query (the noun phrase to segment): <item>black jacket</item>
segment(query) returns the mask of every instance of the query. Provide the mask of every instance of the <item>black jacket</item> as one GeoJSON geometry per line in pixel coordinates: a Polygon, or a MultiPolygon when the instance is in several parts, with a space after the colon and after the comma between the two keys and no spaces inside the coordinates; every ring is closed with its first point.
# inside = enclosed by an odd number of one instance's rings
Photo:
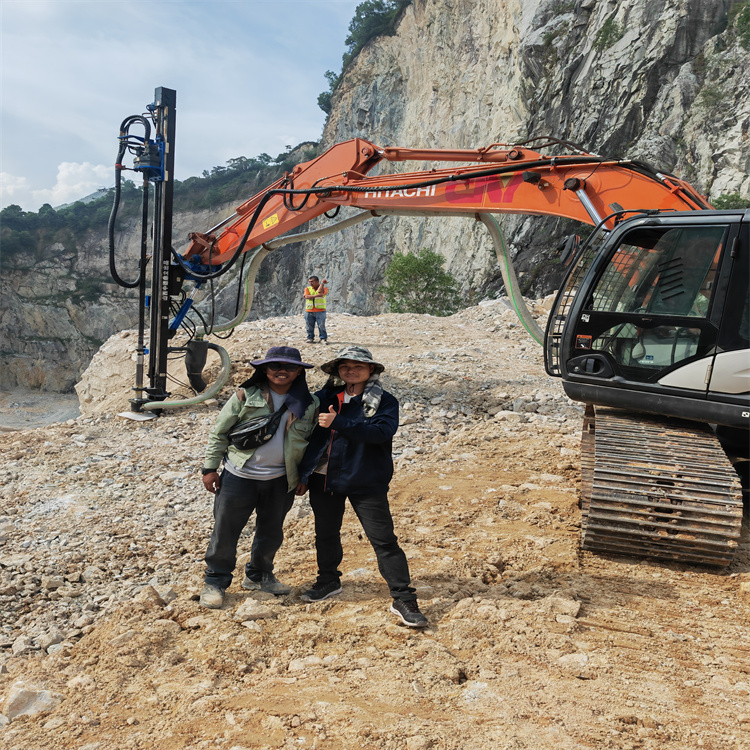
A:
{"type": "Polygon", "coordinates": [[[368,419],[364,415],[361,395],[342,405],[339,412],[338,394],[344,391],[342,387],[325,388],[315,394],[320,400],[320,413],[327,413],[331,404],[338,413],[330,428],[316,427],[313,433],[299,468],[301,483],[308,484],[311,475],[325,452],[330,448],[325,487],[327,491],[345,494],[373,494],[387,492],[393,474],[392,439],[398,428],[399,416],[399,402],[393,395],[384,390],[377,413],[368,419]]]}

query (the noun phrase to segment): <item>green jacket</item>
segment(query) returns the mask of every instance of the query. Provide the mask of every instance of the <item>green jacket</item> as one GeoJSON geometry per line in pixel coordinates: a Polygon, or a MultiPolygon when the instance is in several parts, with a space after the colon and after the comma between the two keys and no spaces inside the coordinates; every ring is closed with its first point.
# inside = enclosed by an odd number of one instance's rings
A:
{"type": "MultiPolygon", "coordinates": [[[[243,451],[232,445],[227,436],[228,431],[236,424],[256,417],[272,413],[273,409],[269,402],[271,396],[256,385],[244,389],[245,395],[244,401],[239,400],[235,392],[222,409],[209,436],[204,463],[205,469],[218,469],[226,455],[235,466],[242,467],[257,449],[243,451]]],[[[298,467],[307,446],[309,437],[317,423],[319,399],[313,395],[313,400],[301,420],[288,411],[286,419],[282,418],[282,422],[285,426],[284,453],[289,490],[295,489],[299,480],[298,467]]]]}

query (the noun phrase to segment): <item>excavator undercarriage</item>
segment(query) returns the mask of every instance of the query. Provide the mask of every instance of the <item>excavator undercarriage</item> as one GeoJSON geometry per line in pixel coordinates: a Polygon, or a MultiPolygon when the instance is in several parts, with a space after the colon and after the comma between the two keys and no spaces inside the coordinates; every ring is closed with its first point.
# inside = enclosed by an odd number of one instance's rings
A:
{"type": "Polygon", "coordinates": [[[582,547],[593,552],[632,555],[706,565],[727,566],[737,550],[742,525],[743,503],[739,477],[712,430],[705,425],[623,412],[589,405],[586,410],[582,438],[582,547]]]}

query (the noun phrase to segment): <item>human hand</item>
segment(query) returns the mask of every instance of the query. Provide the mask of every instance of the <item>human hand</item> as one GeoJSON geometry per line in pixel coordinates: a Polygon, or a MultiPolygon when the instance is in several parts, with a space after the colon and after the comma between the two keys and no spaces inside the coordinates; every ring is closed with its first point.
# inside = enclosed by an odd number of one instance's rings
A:
{"type": "Polygon", "coordinates": [[[219,490],[221,485],[220,476],[216,471],[203,475],[202,479],[205,489],[214,495],[219,490]]]}
{"type": "Polygon", "coordinates": [[[329,428],[337,415],[336,411],[335,411],[333,406],[331,405],[328,413],[319,413],[319,425],[325,428],[329,428]]]}
{"type": "Polygon", "coordinates": [[[295,492],[296,496],[301,496],[305,494],[307,491],[307,485],[299,481],[295,492]]]}

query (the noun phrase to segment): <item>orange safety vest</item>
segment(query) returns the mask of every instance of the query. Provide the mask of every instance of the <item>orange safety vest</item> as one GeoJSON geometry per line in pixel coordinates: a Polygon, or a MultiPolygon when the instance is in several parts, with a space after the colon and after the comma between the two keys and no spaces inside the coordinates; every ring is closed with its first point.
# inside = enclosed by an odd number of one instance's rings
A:
{"type": "MultiPolygon", "coordinates": [[[[326,296],[321,297],[311,298],[305,298],[305,311],[326,311],[326,296]]],[[[317,290],[310,286],[306,287],[306,293],[312,294],[321,290],[321,289],[327,292],[327,288],[320,285],[317,290]]]]}

